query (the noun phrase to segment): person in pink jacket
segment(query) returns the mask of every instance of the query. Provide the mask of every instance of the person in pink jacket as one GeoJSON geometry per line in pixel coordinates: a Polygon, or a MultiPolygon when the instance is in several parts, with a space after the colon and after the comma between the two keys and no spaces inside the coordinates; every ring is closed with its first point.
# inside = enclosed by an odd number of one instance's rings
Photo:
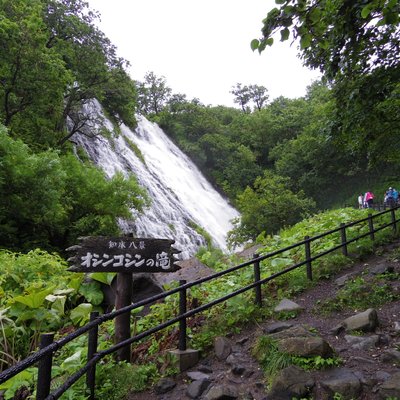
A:
{"type": "Polygon", "coordinates": [[[368,191],[365,194],[364,199],[364,203],[368,205],[367,206],[368,208],[372,208],[373,203],[374,195],[372,192],[368,191]]]}

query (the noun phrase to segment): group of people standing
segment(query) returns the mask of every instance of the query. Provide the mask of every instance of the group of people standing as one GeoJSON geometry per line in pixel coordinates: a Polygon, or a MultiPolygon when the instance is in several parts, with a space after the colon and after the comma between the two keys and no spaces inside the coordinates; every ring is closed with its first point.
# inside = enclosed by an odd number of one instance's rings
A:
{"type": "MultiPolygon", "coordinates": [[[[385,193],[383,201],[383,204],[388,207],[392,207],[399,204],[400,199],[399,198],[399,193],[395,188],[389,187],[389,188],[385,193]]],[[[372,208],[373,206],[375,196],[374,196],[373,192],[369,191],[368,191],[364,194],[360,194],[358,197],[358,204],[360,209],[365,208],[372,208]]]]}
{"type": "Polygon", "coordinates": [[[369,191],[367,191],[364,195],[362,194],[361,193],[358,197],[358,201],[359,207],[360,209],[365,208],[372,208],[373,204],[374,196],[373,192],[369,191]]]}
{"type": "Polygon", "coordinates": [[[395,188],[389,187],[389,189],[385,192],[384,199],[384,204],[385,204],[390,207],[394,207],[393,206],[398,204],[399,202],[399,194],[397,190],[395,188]]]}

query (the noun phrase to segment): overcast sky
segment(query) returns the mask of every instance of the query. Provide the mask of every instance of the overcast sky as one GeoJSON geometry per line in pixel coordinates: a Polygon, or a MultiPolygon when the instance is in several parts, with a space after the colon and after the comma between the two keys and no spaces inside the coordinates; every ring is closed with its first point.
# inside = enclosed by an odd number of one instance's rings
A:
{"type": "Polygon", "coordinates": [[[128,60],[131,64],[129,72],[133,79],[143,81],[145,73],[152,71],[159,77],[163,76],[173,93],[185,94],[189,100],[196,97],[205,105],[218,105],[233,106],[233,95],[229,92],[236,83],[244,85],[254,84],[266,87],[271,100],[281,95],[291,98],[304,96],[308,85],[319,77],[319,73],[303,67],[297,56],[296,46],[278,42],[271,48],[266,49],[261,55],[251,50],[250,41],[261,36],[262,20],[274,6],[274,0],[88,0],[90,7],[100,12],[101,20],[99,27],[118,49],[118,55],[128,60]]]}

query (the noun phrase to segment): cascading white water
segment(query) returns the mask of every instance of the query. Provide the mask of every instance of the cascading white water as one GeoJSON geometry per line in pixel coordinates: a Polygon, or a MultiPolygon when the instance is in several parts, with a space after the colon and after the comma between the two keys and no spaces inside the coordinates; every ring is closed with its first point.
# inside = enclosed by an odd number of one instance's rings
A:
{"type": "MultiPolygon", "coordinates": [[[[189,158],[175,145],[157,125],[140,116],[138,120],[138,127],[134,132],[124,125],[121,126],[121,134],[109,140],[102,136],[91,138],[80,135],[73,139],[83,147],[93,162],[101,167],[110,178],[119,170],[125,174],[134,173],[140,185],[146,188],[151,199],[151,206],[142,214],[135,215],[131,221],[120,221],[120,226],[125,233],[133,233],[136,237],[159,238],[167,238],[175,240],[175,247],[181,251],[180,259],[191,257],[206,240],[194,229],[193,223],[203,228],[211,237],[215,246],[226,251],[226,234],[232,227],[231,220],[240,214],[215,190],[189,158]],[[136,154],[129,142],[134,143],[139,149],[144,159],[144,163],[136,154]]],[[[90,112],[101,114],[99,102],[93,102],[90,112]]],[[[104,123],[108,130],[113,131],[112,124],[105,118],[104,123]]]]}

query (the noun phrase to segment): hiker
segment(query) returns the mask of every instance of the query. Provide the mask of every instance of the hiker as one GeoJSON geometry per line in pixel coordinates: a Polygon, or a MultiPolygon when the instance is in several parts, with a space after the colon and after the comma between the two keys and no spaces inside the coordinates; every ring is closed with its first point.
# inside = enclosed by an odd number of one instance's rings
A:
{"type": "Polygon", "coordinates": [[[393,201],[395,206],[398,205],[399,197],[399,193],[394,187],[393,190],[393,201]]]}
{"type": "Polygon", "coordinates": [[[364,207],[364,198],[363,194],[360,194],[358,197],[358,201],[359,209],[365,208],[364,207]]]}
{"type": "Polygon", "coordinates": [[[390,187],[389,188],[385,194],[385,199],[386,197],[385,203],[388,207],[392,208],[394,206],[393,189],[394,188],[390,187]]]}
{"type": "Polygon", "coordinates": [[[368,191],[365,194],[364,198],[364,202],[367,204],[367,208],[372,208],[373,204],[374,194],[372,192],[368,191]]]}

